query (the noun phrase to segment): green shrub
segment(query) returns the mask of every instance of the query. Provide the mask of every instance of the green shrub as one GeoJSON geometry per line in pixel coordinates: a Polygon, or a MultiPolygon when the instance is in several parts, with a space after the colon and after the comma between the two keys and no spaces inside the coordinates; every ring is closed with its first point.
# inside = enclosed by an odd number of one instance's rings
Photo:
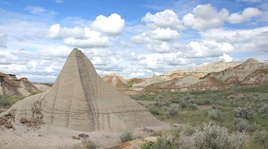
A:
{"type": "Polygon", "coordinates": [[[160,115],[161,114],[158,108],[153,105],[151,105],[147,108],[150,113],[154,115],[160,115]]]}
{"type": "Polygon", "coordinates": [[[141,149],[176,149],[177,147],[177,146],[176,142],[172,141],[167,140],[169,139],[163,138],[158,138],[156,142],[155,143],[151,145],[149,144],[145,144],[141,146],[141,149]]]}
{"type": "Polygon", "coordinates": [[[183,135],[186,136],[191,136],[198,131],[193,127],[191,126],[186,126],[183,131],[183,135]]]}
{"type": "Polygon", "coordinates": [[[183,108],[181,109],[187,108],[188,105],[186,101],[185,100],[181,100],[180,105],[179,103],[179,107],[183,108]]]}
{"type": "Polygon", "coordinates": [[[172,100],[167,100],[169,101],[166,101],[164,105],[166,106],[170,106],[172,102],[170,101],[172,100]]]}
{"type": "Polygon", "coordinates": [[[135,139],[135,138],[132,131],[128,131],[124,132],[124,133],[120,135],[120,138],[121,142],[125,142],[130,141],[135,139]]]}
{"type": "Polygon", "coordinates": [[[197,104],[200,105],[209,105],[210,103],[210,99],[208,98],[204,99],[201,99],[197,101],[197,104]]]}
{"type": "Polygon", "coordinates": [[[263,104],[259,110],[260,114],[261,112],[261,117],[265,119],[268,119],[268,104],[263,104]]]}
{"type": "Polygon", "coordinates": [[[205,110],[205,115],[209,117],[213,120],[222,122],[223,121],[225,120],[225,116],[222,112],[221,110],[215,109],[209,109],[205,110]]]}
{"type": "Polygon", "coordinates": [[[242,108],[240,107],[234,111],[234,115],[239,118],[250,119],[254,118],[255,116],[255,111],[250,107],[249,106],[242,108]]]}
{"type": "Polygon", "coordinates": [[[203,149],[241,149],[245,143],[246,139],[246,135],[243,133],[241,133],[229,135],[227,129],[216,124],[214,124],[210,122],[209,124],[205,124],[203,130],[199,131],[196,132],[193,136],[196,147],[196,148],[203,149]]]}
{"type": "Polygon", "coordinates": [[[215,124],[211,123],[204,125],[203,131],[196,132],[193,136],[194,138],[196,147],[200,149],[203,148],[220,149],[228,148],[229,144],[227,128],[221,127],[215,124]]]}
{"type": "Polygon", "coordinates": [[[236,133],[238,134],[234,134],[228,137],[230,138],[228,139],[229,143],[230,146],[227,148],[234,149],[243,149],[245,144],[246,138],[246,137],[245,133],[236,133]]]}
{"type": "Polygon", "coordinates": [[[246,130],[249,126],[249,124],[247,120],[245,119],[240,118],[236,118],[234,121],[234,123],[238,131],[241,132],[246,131],[246,130]]]}
{"type": "Polygon", "coordinates": [[[260,131],[256,131],[254,134],[254,141],[257,145],[259,149],[267,149],[268,147],[268,140],[267,142],[268,138],[268,132],[264,130],[260,131]]]}
{"type": "Polygon", "coordinates": [[[10,106],[11,104],[8,99],[8,96],[6,95],[0,95],[0,106],[10,106]]]}
{"type": "Polygon", "coordinates": [[[196,104],[189,104],[188,107],[194,110],[198,110],[198,105],[196,104]]]}
{"type": "Polygon", "coordinates": [[[169,118],[171,118],[177,116],[178,116],[179,112],[177,108],[169,107],[171,108],[167,108],[169,109],[165,112],[165,116],[169,118]]]}

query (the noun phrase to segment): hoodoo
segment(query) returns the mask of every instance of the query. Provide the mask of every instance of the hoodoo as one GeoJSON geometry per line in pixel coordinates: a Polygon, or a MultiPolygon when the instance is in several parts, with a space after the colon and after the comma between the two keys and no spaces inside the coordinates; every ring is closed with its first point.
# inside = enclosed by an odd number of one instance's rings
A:
{"type": "Polygon", "coordinates": [[[23,118],[30,119],[36,119],[43,122],[47,125],[53,125],[67,128],[75,130],[90,131],[108,131],[119,132],[131,128],[160,125],[161,123],[142,106],[125,94],[109,84],[102,80],[100,76],[96,72],[94,67],[87,57],[78,49],[74,49],[70,54],[67,59],[64,66],[54,84],[50,89],[43,93],[28,97],[12,106],[6,113],[14,113],[16,124],[23,118]]]}

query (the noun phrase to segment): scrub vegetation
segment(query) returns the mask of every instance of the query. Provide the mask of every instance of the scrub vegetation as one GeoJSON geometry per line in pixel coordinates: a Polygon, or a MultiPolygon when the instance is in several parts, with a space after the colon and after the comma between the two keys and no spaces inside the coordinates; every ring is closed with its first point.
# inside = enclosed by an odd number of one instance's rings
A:
{"type": "Polygon", "coordinates": [[[214,91],[208,90],[204,91],[182,92],[152,92],[140,95],[141,96],[130,96],[134,99],[147,108],[155,116],[159,119],[166,122],[182,124],[186,126],[178,129],[176,137],[173,133],[162,135],[156,143],[152,145],[144,145],[142,149],[155,148],[165,148],[163,145],[169,148],[207,148],[216,149],[233,148],[235,149],[244,148],[248,149],[257,147],[261,149],[268,148],[267,142],[268,138],[268,86],[249,86],[245,87],[235,87],[224,90],[218,90],[214,91]]]}

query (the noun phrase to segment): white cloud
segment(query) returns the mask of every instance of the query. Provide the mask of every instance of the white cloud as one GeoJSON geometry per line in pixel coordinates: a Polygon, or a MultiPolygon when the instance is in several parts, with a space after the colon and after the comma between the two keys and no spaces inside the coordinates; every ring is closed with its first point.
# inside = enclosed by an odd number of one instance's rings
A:
{"type": "Polygon", "coordinates": [[[221,60],[225,62],[230,62],[234,59],[227,54],[223,53],[223,55],[219,57],[220,59],[221,60]]]}
{"type": "Polygon", "coordinates": [[[207,5],[198,5],[198,6],[194,8],[193,13],[189,13],[184,16],[183,19],[182,19],[185,26],[185,27],[192,28],[198,30],[204,30],[210,28],[218,27],[222,25],[223,25],[225,20],[228,16],[229,15],[228,10],[224,9],[218,10],[210,4],[205,4],[207,5]]]}
{"type": "Polygon", "coordinates": [[[151,38],[147,37],[146,33],[144,33],[136,35],[131,38],[131,41],[136,44],[143,44],[149,42],[150,42],[150,39],[151,38]]]}
{"type": "Polygon", "coordinates": [[[242,13],[240,15],[239,13],[235,13],[231,14],[228,18],[228,22],[231,22],[229,23],[235,24],[247,21],[254,17],[261,15],[261,11],[259,9],[255,8],[253,8],[249,7],[249,8],[244,9],[242,13]]]}
{"type": "Polygon", "coordinates": [[[166,28],[177,29],[181,29],[183,28],[181,24],[182,24],[177,15],[173,10],[168,9],[161,12],[157,12],[156,14],[147,13],[141,20],[147,23],[152,23],[156,25],[157,27],[166,28]]]}
{"type": "Polygon", "coordinates": [[[152,42],[146,45],[146,47],[152,51],[161,53],[170,52],[173,50],[173,49],[169,43],[167,42],[152,41],[152,42]]]}
{"type": "Polygon", "coordinates": [[[64,39],[64,44],[69,46],[81,48],[91,48],[96,47],[103,48],[111,46],[111,43],[110,43],[108,38],[106,37],[99,37],[95,38],[79,39],[72,38],[68,38],[64,39]]]}
{"type": "Polygon", "coordinates": [[[27,11],[35,15],[51,16],[59,15],[58,14],[58,13],[54,11],[44,9],[44,8],[36,6],[28,6],[24,9],[27,11]]]}
{"type": "Polygon", "coordinates": [[[187,57],[197,57],[201,58],[208,57],[213,57],[222,55],[222,53],[229,53],[234,51],[234,47],[229,43],[223,42],[217,42],[212,40],[204,39],[200,42],[194,41],[192,41],[188,44],[190,45],[184,45],[186,46],[183,48],[187,50],[183,51],[183,55],[184,55],[187,57]]]}
{"type": "Polygon", "coordinates": [[[180,35],[177,31],[169,29],[169,28],[166,29],[162,28],[158,28],[152,31],[148,32],[148,37],[150,37],[150,38],[162,41],[168,41],[175,40],[180,38],[180,35]]]}
{"type": "Polygon", "coordinates": [[[0,49],[0,64],[11,64],[17,61],[18,59],[19,58],[15,56],[9,52],[1,51],[0,49]]]}
{"type": "Polygon", "coordinates": [[[47,33],[46,37],[49,38],[56,39],[66,37],[83,38],[85,37],[85,32],[83,28],[79,27],[70,28],[64,27],[63,28],[59,25],[61,24],[55,24],[51,26],[50,26],[47,32],[47,33]]]}
{"type": "Polygon", "coordinates": [[[67,57],[70,53],[72,49],[66,46],[58,46],[60,47],[53,48],[47,51],[44,51],[43,55],[47,56],[58,57],[67,57]]]}
{"type": "Polygon", "coordinates": [[[124,29],[125,23],[124,19],[122,19],[120,15],[114,13],[107,17],[106,17],[102,15],[97,16],[93,23],[91,24],[92,28],[105,34],[112,36],[116,36],[122,33],[124,29]]]}
{"type": "Polygon", "coordinates": [[[211,40],[215,41],[219,43],[228,43],[232,45],[236,51],[236,52],[261,51],[265,51],[267,52],[268,43],[267,43],[266,39],[268,39],[268,27],[260,27],[262,28],[248,29],[213,29],[202,33],[202,37],[207,40],[211,40]]]}

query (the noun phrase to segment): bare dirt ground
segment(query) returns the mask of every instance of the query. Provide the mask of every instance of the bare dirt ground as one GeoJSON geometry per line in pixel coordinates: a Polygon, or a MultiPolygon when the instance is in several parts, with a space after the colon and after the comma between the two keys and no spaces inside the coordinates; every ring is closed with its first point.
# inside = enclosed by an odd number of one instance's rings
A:
{"type": "MultiPolygon", "coordinates": [[[[90,137],[86,138],[100,145],[100,148],[104,148],[110,146],[116,145],[116,144],[120,143],[120,136],[122,133],[96,131],[92,132],[77,131],[59,127],[48,125],[42,125],[40,129],[34,128],[30,128],[26,126],[20,125],[16,125],[15,129],[7,129],[3,127],[0,128],[0,149],[10,149],[8,148],[17,149],[27,149],[31,148],[38,149],[45,149],[49,148],[52,149],[65,148],[77,148],[79,145],[81,148],[82,139],[78,140],[72,138],[72,136],[77,136],[80,134],[86,134],[90,137]]],[[[143,138],[149,136],[150,132],[144,131],[144,128],[135,128],[137,129],[131,130],[135,136],[139,138],[143,138]]],[[[156,127],[147,127],[148,129],[152,129],[153,131],[166,130],[170,130],[174,128],[174,127],[168,124],[164,124],[156,127]]]]}

